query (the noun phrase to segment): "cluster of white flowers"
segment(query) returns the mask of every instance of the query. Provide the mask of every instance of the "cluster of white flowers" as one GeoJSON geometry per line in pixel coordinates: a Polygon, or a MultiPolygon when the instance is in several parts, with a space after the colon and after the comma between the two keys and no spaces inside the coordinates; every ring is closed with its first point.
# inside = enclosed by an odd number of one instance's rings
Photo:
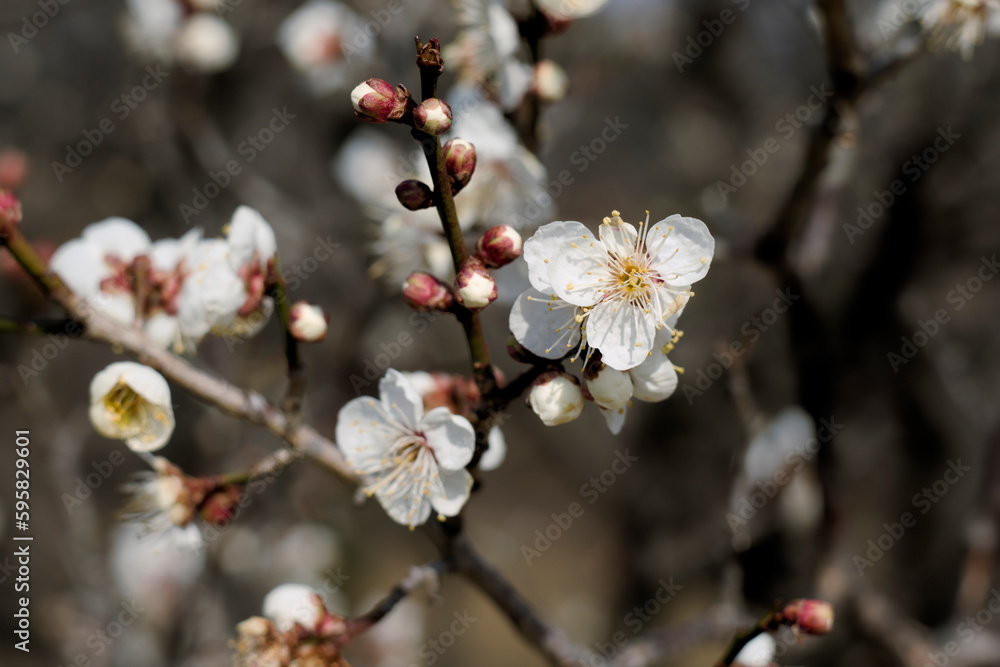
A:
{"type": "MultiPolygon", "coordinates": [[[[714,252],[714,239],[701,220],[673,215],[650,226],[648,215],[638,230],[614,212],[602,222],[597,236],[578,221],[558,221],[545,225],[523,245],[531,287],[516,300],[510,316],[510,328],[518,342],[535,355],[546,359],[584,358],[587,397],[602,409],[614,434],[622,428],[628,402],[633,398],[651,402],[666,400],[678,386],[677,371],[667,357],[680,335],[675,324],[692,293],[690,285],[707,275],[714,252]]],[[[551,392],[555,399],[577,401],[572,391],[551,392]]],[[[558,405],[548,410],[563,415],[558,405]]]]}
{"type": "Polygon", "coordinates": [[[264,295],[269,262],[277,249],[272,228],[256,210],[241,205],[233,214],[226,239],[203,239],[200,230],[192,230],[179,239],[165,239],[152,243],[144,230],[131,221],[121,218],[112,218],[87,226],[79,238],[67,242],[56,251],[50,262],[50,268],[66,285],[95,309],[122,324],[139,328],[156,344],[179,352],[192,349],[206,334],[250,336],[263,326],[273,310],[273,301],[264,295]]]}
{"type": "Polygon", "coordinates": [[[920,21],[930,36],[931,47],[948,49],[960,52],[966,60],[970,59],[975,46],[981,44],[987,35],[994,36],[1000,34],[1000,0],[932,0],[924,9],[920,16],[920,21]]]}
{"type": "Polygon", "coordinates": [[[278,45],[294,68],[302,74],[308,87],[314,94],[323,95],[340,90],[355,79],[358,67],[371,61],[374,54],[374,41],[367,35],[365,21],[347,6],[334,0],[310,0],[286,18],[278,29],[277,40],[278,45]]]}
{"type": "Polygon", "coordinates": [[[219,14],[229,8],[225,0],[127,0],[128,11],[123,20],[123,33],[130,47],[142,54],[147,54],[168,65],[176,62],[195,71],[210,73],[222,71],[232,66],[238,55],[240,46],[239,37],[233,29],[219,14]]]}

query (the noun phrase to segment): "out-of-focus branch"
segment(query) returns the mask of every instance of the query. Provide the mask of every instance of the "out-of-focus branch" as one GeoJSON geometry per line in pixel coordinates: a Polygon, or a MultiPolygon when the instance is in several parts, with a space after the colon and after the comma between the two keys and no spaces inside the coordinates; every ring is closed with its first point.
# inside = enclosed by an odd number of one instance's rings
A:
{"type": "Polygon", "coordinates": [[[64,308],[71,317],[83,325],[85,338],[119,347],[135,355],[144,363],[154,368],[204,402],[232,415],[264,428],[281,438],[297,451],[315,460],[352,486],[357,483],[356,477],[333,442],[308,425],[293,425],[286,414],[257,392],[242,389],[193,366],[185,360],[152,344],[142,332],[118,324],[97,311],[66,287],[58,277],[49,271],[44,261],[18,230],[11,230],[4,244],[50,298],[64,308]]]}
{"type": "Polygon", "coordinates": [[[0,333],[9,333],[33,335],[60,334],[66,334],[73,329],[74,325],[82,329],[80,324],[71,319],[43,319],[27,321],[23,321],[0,317],[0,333]]]}
{"type": "Polygon", "coordinates": [[[274,268],[272,277],[273,283],[271,289],[283,328],[287,366],[288,384],[285,397],[282,403],[282,407],[291,417],[298,417],[300,413],[306,384],[303,365],[299,351],[299,344],[292,332],[291,307],[288,297],[285,280],[282,274],[277,252],[272,260],[274,268]]]}
{"type": "Polygon", "coordinates": [[[425,583],[435,586],[441,574],[449,569],[450,565],[446,559],[441,559],[420,567],[413,566],[407,576],[394,586],[392,590],[370,610],[362,615],[348,620],[346,634],[348,638],[352,638],[366,631],[380,621],[394,609],[399,602],[425,583]]]}
{"type": "Polygon", "coordinates": [[[859,624],[865,634],[894,653],[904,667],[923,667],[927,662],[927,655],[938,652],[938,648],[925,639],[925,634],[915,622],[901,614],[882,596],[872,593],[859,593],[851,599],[856,612],[859,624]]]}
{"type": "Polygon", "coordinates": [[[610,663],[610,667],[645,667],[655,664],[664,657],[674,655],[701,644],[730,637],[736,625],[753,621],[738,614],[735,609],[727,605],[720,605],[711,609],[703,615],[687,622],[665,629],[651,632],[641,639],[634,641],[610,663]]]}

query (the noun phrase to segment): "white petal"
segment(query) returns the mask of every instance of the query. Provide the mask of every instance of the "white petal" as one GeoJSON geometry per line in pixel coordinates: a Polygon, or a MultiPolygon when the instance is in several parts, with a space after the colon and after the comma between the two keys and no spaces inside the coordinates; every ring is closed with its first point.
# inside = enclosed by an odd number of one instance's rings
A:
{"type": "Polygon", "coordinates": [[[204,72],[216,72],[226,69],[235,62],[239,51],[239,39],[232,27],[217,15],[200,11],[191,16],[183,25],[175,38],[175,45],[179,60],[192,67],[204,72]]]}
{"type": "Polygon", "coordinates": [[[90,384],[90,404],[89,415],[95,428],[105,436],[124,440],[131,449],[138,452],[154,451],[166,444],[173,432],[175,423],[170,397],[169,385],[159,373],[146,366],[132,362],[119,362],[110,365],[96,375],[90,384]],[[114,413],[105,403],[105,398],[120,382],[126,385],[141,398],[131,409],[131,417],[126,424],[119,423],[114,413]]]}
{"type": "Polygon", "coordinates": [[[201,229],[196,228],[191,230],[179,239],[163,239],[153,243],[149,254],[153,268],[160,271],[171,272],[175,270],[180,262],[186,259],[194,252],[202,233],[201,229]]]}
{"type": "Polygon", "coordinates": [[[430,498],[422,492],[422,488],[415,488],[409,493],[393,498],[386,498],[380,492],[376,492],[376,497],[388,515],[399,524],[413,526],[420,525],[426,522],[430,515],[432,507],[430,498]]]}
{"type": "Polygon", "coordinates": [[[335,431],[336,443],[350,464],[357,467],[369,458],[381,459],[387,449],[406,432],[385,422],[385,407],[375,398],[364,396],[351,400],[339,410],[335,431]]]}
{"type": "Polygon", "coordinates": [[[506,441],[503,432],[499,426],[493,426],[488,433],[488,448],[479,460],[479,466],[481,470],[488,471],[498,468],[503,462],[506,456],[507,448],[506,441]]]}
{"type": "Polygon", "coordinates": [[[669,398],[675,391],[679,381],[678,375],[674,366],[660,349],[654,349],[651,355],[639,365],[629,371],[633,384],[634,398],[648,402],[658,402],[669,398]]]}
{"type": "Polygon", "coordinates": [[[265,267],[276,251],[276,242],[273,230],[263,217],[257,210],[247,206],[238,206],[231,219],[227,239],[231,252],[231,266],[237,270],[251,261],[256,251],[261,268],[265,267]]]}
{"type": "Polygon", "coordinates": [[[126,326],[132,326],[135,321],[135,303],[132,294],[100,292],[88,301],[99,311],[115,321],[126,326]]]}
{"type": "Polygon", "coordinates": [[[263,601],[262,608],[263,614],[275,622],[276,627],[282,632],[290,631],[297,622],[306,629],[314,630],[322,618],[324,611],[319,595],[314,589],[309,586],[301,584],[284,584],[275,588],[266,595],[263,601]]]}
{"type": "Polygon", "coordinates": [[[533,387],[529,395],[528,401],[531,408],[546,426],[554,426],[570,422],[578,418],[582,412],[584,404],[584,399],[581,389],[577,384],[567,377],[561,375],[545,383],[533,387]]]}
{"type": "Polygon", "coordinates": [[[611,252],[621,256],[628,256],[633,255],[638,232],[633,224],[621,222],[602,223],[599,227],[599,236],[602,244],[611,252]]]}
{"type": "Polygon", "coordinates": [[[180,328],[178,318],[163,312],[159,312],[148,318],[144,324],[143,328],[146,335],[154,344],[164,349],[170,348],[180,341],[180,328]]]}
{"type": "Polygon", "coordinates": [[[605,365],[595,377],[586,381],[587,388],[595,402],[602,408],[614,410],[627,404],[633,393],[633,385],[629,373],[618,370],[605,365]]]}
{"type": "Polygon", "coordinates": [[[512,308],[509,320],[509,327],[518,342],[534,354],[547,359],[560,359],[577,348],[581,337],[581,325],[574,320],[579,309],[559,299],[553,301],[550,296],[533,289],[529,289],[520,295],[512,308]]]}
{"type": "Polygon", "coordinates": [[[415,388],[402,373],[390,367],[380,382],[379,387],[381,400],[395,420],[412,432],[416,431],[424,411],[422,398],[415,388]]]}
{"type": "Polygon", "coordinates": [[[428,445],[432,450],[442,471],[462,469],[471,460],[475,450],[475,432],[469,421],[462,416],[454,415],[446,407],[438,407],[431,410],[422,418],[420,430],[424,433],[428,445]]]}
{"type": "Polygon", "coordinates": [[[149,253],[151,246],[151,241],[147,233],[135,223],[124,218],[114,217],[90,225],[85,228],[82,234],[83,239],[96,247],[102,256],[111,255],[116,257],[127,263],[132,261],[137,256],[149,253]]]}
{"type": "Polygon", "coordinates": [[[802,450],[815,435],[815,424],[808,412],[795,404],[781,409],[752,440],[747,448],[744,460],[744,468],[751,483],[768,480],[784,465],[789,455],[796,450],[802,450]]]}
{"type": "Polygon", "coordinates": [[[71,290],[83,298],[90,299],[100,291],[101,280],[111,274],[100,250],[94,245],[83,239],[73,239],[59,247],[50,260],[49,267],[52,272],[58,275],[71,290]]]}
{"type": "Polygon", "coordinates": [[[142,364],[131,362],[119,362],[106,367],[105,372],[115,367],[120,374],[121,379],[130,387],[147,401],[155,405],[167,407],[171,407],[171,395],[169,386],[163,376],[155,370],[142,364]]]}
{"type": "Polygon", "coordinates": [[[463,468],[454,471],[440,470],[440,479],[443,489],[443,494],[436,494],[431,497],[431,504],[436,512],[445,516],[454,516],[458,514],[470,496],[473,479],[472,475],[463,468]]]}
{"type": "Polygon", "coordinates": [[[624,425],[627,411],[627,406],[624,405],[612,410],[601,407],[600,410],[605,419],[610,432],[614,435],[618,435],[621,431],[624,425]]]}
{"type": "Polygon", "coordinates": [[[642,363],[652,350],[656,329],[650,317],[639,307],[626,302],[614,302],[610,301],[599,304],[591,310],[587,322],[587,344],[601,351],[604,363],[618,370],[628,370],[642,363]]]}
{"type": "Polygon", "coordinates": [[[759,635],[745,645],[735,658],[734,663],[738,663],[747,667],[768,667],[775,656],[776,646],[776,641],[770,634],[764,633],[759,635]]]}
{"type": "Polygon", "coordinates": [[[569,221],[557,221],[541,226],[533,236],[524,242],[523,251],[523,256],[529,267],[529,279],[533,287],[541,292],[551,294],[553,286],[549,280],[549,263],[558,253],[563,242],[571,238],[575,238],[589,233],[586,227],[579,222],[569,221]]]}
{"type": "Polygon", "coordinates": [[[675,214],[655,224],[649,231],[647,237],[647,245],[651,251],[655,251],[654,263],[664,280],[671,285],[689,285],[705,277],[708,272],[714,253],[715,241],[704,222],[697,219],[679,216],[675,214]]]}

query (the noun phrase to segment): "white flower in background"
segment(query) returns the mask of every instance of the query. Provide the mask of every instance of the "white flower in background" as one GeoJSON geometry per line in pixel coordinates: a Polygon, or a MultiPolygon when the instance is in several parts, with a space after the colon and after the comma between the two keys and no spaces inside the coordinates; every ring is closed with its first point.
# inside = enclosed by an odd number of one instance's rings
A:
{"type": "Polygon", "coordinates": [[[551,286],[551,296],[543,302],[533,303],[528,300],[538,298],[529,293],[511,315],[511,329],[528,350],[542,349],[551,358],[558,358],[559,345],[571,346],[578,335],[591,347],[601,352],[605,364],[617,370],[627,370],[639,365],[653,352],[657,332],[668,325],[666,320],[684,306],[690,296],[690,285],[707,274],[714,251],[714,240],[702,221],[674,215],[655,224],[641,223],[639,230],[623,221],[615,211],[612,218],[605,218],[597,237],[581,223],[560,221],[546,225],[525,244],[524,254],[533,288],[540,291],[551,286]]]}
{"type": "Polygon", "coordinates": [[[330,93],[343,88],[355,80],[354,68],[371,60],[374,52],[374,40],[365,33],[365,22],[352,10],[343,4],[332,0],[311,0],[289,15],[278,29],[277,38],[278,45],[286,57],[295,68],[305,75],[307,83],[313,92],[320,95],[330,93]]]}
{"type": "Polygon", "coordinates": [[[535,0],[537,6],[541,10],[550,15],[560,19],[567,20],[577,19],[592,15],[601,9],[606,4],[608,0],[535,0]]]}
{"type": "Polygon", "coordinates": [[[472,426],[465,418],[453,414],[443,406],[424,412],[422,397],[404,375],[390,368],[380,383],[380,399],[361,397],[348,402],[340,411],[336,428],[337,444],[353,468],[368,480],[364,491],[376,497],[393,520],[412,527],[424,523],[430,515],[432,509],[442,516],[453,516],[459,513],[469,496],[473,477],[464,469],[474,454],[475,438],[472,426]]]}
{"type": "Polygon", "coordinates": [[[454,42],[445,47],[442,54],[446,62],[455,63],[464,81],[482,81],[501,72],[506,64],[512,61],[520,47],[521,39],[517,23],[500,0],[456,0],[457,11],[456,20],[459,30],[454,42]]]}
{"type": "Polygon", "coordinates": [[[773,636],[767,633],[762,633],[746,644],[733,661],[746,667],[769,667],[774,659],[776,650],[776,642],[773,636]]]}
{"type": "Polygon", "coordinates": [[[279,631],[284,632],[292,629],[297,623],[310,632],[315,632],[326,614],[326,610],[321,598],[317,591],[311,587],[303,584],[282,584],[269,592],[263,600],[262,611],[264,615],[272,620],[279,631]]]}
{"type": "Polygon", "coordinates": [[[566,95],[569,87],[569,79],[563,68],[553,61],[546,59],[537,63],[534,72],[534,82],[533,89],[540,99],[547,102],[556,102],[563,99],[566,95]]]}
{"type": "Polygon", "coordinates": [[[504,434],[499,426],[493,426],[488,433],[487,438],[488,448],[481,457],[479,463],[479,468],[484,471],[488,471],[496,469],[502,464],[506,457],[507,447],[504,434]]]}
{"type": "Polygon", "coordinates": [[[932,48],[944,48],[960,52],[963,58],[967,60],[971,59],[974,47],[982,43],[987,35],[994,36],[1000,34],[1000,0],[935,0],[926,6],[920,16],[921,23],[930,36],[930,44],[932,48]]]}
{"type": "Polygon", "coordinates": [[[136,474],[135,481],[125,485],[124,489],[131,494],[131,499],[124,509],[123,514],[125,518],[142,522],[148,526],[152,532],[169,524],[183,527],[190,523],[194,516],[191,494],[182,472],[163,457],[152,457],[151,465],[154,470],[136,474]]]}
{"type": "Polygon", "coordinates": [[[71,240],[58,248],[50,260],[49,267],[76,294],[86,300],[98,311],[124,325],[131,326],[136,318],[136,309],[133,278],[133,263],[137,257],[150,254],[152,244],[147,233],[132,221],[122,218],[110,218],[87,226],[80,238],[71,240]]]}
{"type": "Polygon", "coordinates": [[[319,342],[325,339],[329,321],[329,316],[325,314],[322,308],[304,301],[300,301],[291,305],[289,313],[290,318],[289,331],[299,342],[319,342]]]}
{"type": "Polygon", "coordinates": [[[125,38],[131,48],[142,54],[147,54],[167,64],[178,62],[192,69],[206,73],[218,72],[229,68],[236,60],[239,50],[239,39],[232,27],[214,12],[221,8],[214,2],[191,2],[191,8],[179,0],[127,0],[128,11],[123,20],[123,30],[125,38]]]}
{"type": "Polygon", "coordinates": [[[554,426],[570,422],[578,418],[582,412],[585,400],[577,379],[562,373],[554,372],[542,376],[533,384],[528,397],[528,404],[545,425],[554,426]]]}
{"type": "Polygon", "coordinates": [[[90,386],[90,420],[97,431],[109,438],[124,440],[131,450],[138,452],[150,452],[161,448],[167,443],[174,429],[175,424],[169,387],[166,381],[158,372],[144,365],[125,361],[111,364],[94,377],[90,386]]]}

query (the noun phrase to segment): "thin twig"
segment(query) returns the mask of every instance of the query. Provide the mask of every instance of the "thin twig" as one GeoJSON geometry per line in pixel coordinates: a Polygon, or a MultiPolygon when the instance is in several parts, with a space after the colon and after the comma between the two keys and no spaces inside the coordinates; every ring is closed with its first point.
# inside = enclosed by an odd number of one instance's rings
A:
{"type": "Polygon", "coordinates": [[[444,559],[440,559],[420,567],[416,566],[412,567],[406,577],[396,584],[391,591],[370,610],[364,614],[348,620],[346,634],[350,639],[366,631],[379,622],[394,609],[396,605],[415,590],[426,583],[435,585],[440,576],[450,568],[449,562],[444,559]]]}

